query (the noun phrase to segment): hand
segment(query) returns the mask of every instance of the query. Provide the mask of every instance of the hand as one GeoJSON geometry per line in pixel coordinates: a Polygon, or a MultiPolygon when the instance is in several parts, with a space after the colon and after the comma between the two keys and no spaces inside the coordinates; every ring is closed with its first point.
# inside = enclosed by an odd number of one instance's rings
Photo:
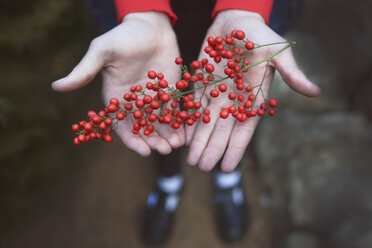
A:
{"type": "MultiPolygon", "coordinates": [[[[178,80],[179,74],[179,69],[174,63],[174,58],[179,57],[179,51],[176,38],[168,18],[165,14],[158,12],[145,12],[141,13],[133,13],[128,15],[124,18],[122,23],[110,31],[100,36],[93,40],[85,56],[69,75],[56,81],[52,85],[53,89],[60,92],[66,92],[78,89],[88,84],[95,76],[98,72],[102,70],[103,83],[103,96],[105,104],[109,103],[109,99],[115,97],[123,102],[123,97],[124,93],[129,92],[131,86],[140,84],[144,86],[149,80],[147,77],[148,70],[152,70],[163,73],[170,86],[178,80]]],[[[144,156],[151,154],[151,149],[157,150],[160,154],[166,154],[170,153],[172,148],[176,148],[182,146],[185,140],[183,127],[177,130],[175,130],[168,125],[162,125],[154,126],[156,130],[150,136],[138,135],[132,134],[132,119],[126,118],[120,122],[116,128],[116,132],[126,146],[144,156]]]]}
{"type": "MultiPolygon", "coordinates": [[[[234,170],[240,161],[257,125],[259,117],[251,118],[244,122],[237,121],[232,117],[225,119],[218,118],[221,110],[229,105],[230,101],[228,100],[227,93],[233,91],[233,80],[226,80],[228,88],[227,92],[223,93],[217,98],[212,98],[209,94],[205,94],[202,99],[202,104],[210,109],[211,122],[207,124],[200,122],[196,125],[186,127],[186,144],[190,146],[187,160],[190,165],[194,166],[198,164],[200,168],[205,171],[210,171],[222,157],[221,169],[226,172],[234,170]]],[[[284,41],[284,39],[273,31],[265,24],[263,19],[260,15],[248,11],[234,10],[228,10],[219,13],[209,30],[206,37],[211,36],[223,36],[235,29],[239,29],[244,31],[248,39],[258,44],[265,44],[284,41]]],[[[271,59],[262,88],[264,94],[267,98],[275,69],[277,69],[285,82],[295,91],[306,96],[314,97],[320,94],[320,90],[316,85],[309,81],[298,67],[293,57],[291,50],[288,49],[272,59],[271,59]]],[[[266,62],[251,68],[244,76],[244,82],[252,85],[256,85],[260,83],[265,72],[266,66],[266,62]]],[[[255,49],[248,59],[251,64],[270,56],[285,46],[282,44],[255,49]]],[[[224,71],[223,62],[215,66],[214,74],[224,76],[223,69],[224,71]]],[[[211,60],[206,53],[202,50],[198,59],[208,58],[210,62],[211,60]]],[[[262,95],[257,95],[257,103],[263,102],[262,95]]],[[[200,91],[196,93],[196,99],[202,95],[200,91]]],[[[205,38],[202,49],[208,44],[205,38]]]]}

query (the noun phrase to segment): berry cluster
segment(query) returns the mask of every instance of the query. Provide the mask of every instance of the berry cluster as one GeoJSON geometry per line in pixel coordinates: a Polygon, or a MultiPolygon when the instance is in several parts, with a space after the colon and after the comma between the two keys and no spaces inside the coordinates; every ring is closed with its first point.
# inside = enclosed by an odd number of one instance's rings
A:
{"type": "Polygon", "coordinates": [[[125,118],[133,117],[133,135],[141,132],[148,137],[155,129],[153,123],[156,122],[171,125],[175,130],[185,123],[190,126],[196,123],[199,119],[206,124],[210,122],[210,110],[203,108],[201,100],[208,87],[212,88],[209,92],[210,97],[215,98],[224,95],[231,101],[231,105],[220,111],[220,117],[225,119],[231,116],[242,122],[257,116],[264,116],[266,112],[272,117],[275,113],[274,109],[278,104],[276,99],[266,99],[263,94],[262,87],[270,59],[286,49],[293,43],[287,42],[287,46],[276,53],[256,63],[252,64],[246,59],[248,54],[252,53],[254,49],[264,46],[273,45],[278,43],[260,45],[255,44],[251,41],[245,39],[245,33],[240,30],[235,30],[225,36],[207,37],[208,44],[203,51],[217,64],[226,61],[224,65],[224,76],[214,74],[215,66],[206,58],[191,63],[191,68],[198,73],[193,74],[188,71],[181,58],[176,58],[175,63],[181,66],[183,78],[175,83],[175,87],[170,87],[163,74],[152,71],[147,72],[149,80],[144,88],[140,85],[131,87],[130,91],[124,94],[122,104],[117,98],[112,98],[108,106],[97,113],[93,111],[88,112],[89,121],[82,121],[72,126],[77,135],[74,139],[75,146],[95,139],[102,139],[108,143],[112,142],[111,132],[117,123],[125,118]],[[264,62],[267,63],[266,70],[260,83],[254,86],[244,83],[244,75],[250,68],[264,62]],[[260,92],[265,100],[256,107],[257,96],[260,92]],[[228,93],[229,88],[224,81],[228,79],[233,80],[233,85],[228,93]],[[195,97],[194,92],[202,90],[201,97],[195,97]],[[244,44],[243,48],[236,46],[240,42],[244,44]],[[184,110],[179,110],[181,103],[184,110]]]}

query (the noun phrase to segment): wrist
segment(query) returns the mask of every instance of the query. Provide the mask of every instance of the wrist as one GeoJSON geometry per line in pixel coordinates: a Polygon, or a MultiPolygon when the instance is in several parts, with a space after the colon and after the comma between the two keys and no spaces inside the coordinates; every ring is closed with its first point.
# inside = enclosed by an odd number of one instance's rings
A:
{"type": "Polygon", "coordinates": [[[142,21],[153,24],[154,25],[170,25],[171,27],[171,23],[169,18],[168,15],[163,12],[157,11],[148,11],[144,12],[136,12],[128,14],[122,19],[122,23],[123,23],[130,20],[137,20],[142,21]]]}
{"type": "Polygon", "coordinates": [[[248,19],[253,21],[257,21],[263,23],[265,23],[265,21],[263,17],[259,14],[258,13],[244,10],[237,10],[233,9],[235,10],[228,10],[220,11],[217,15],[214,22],[215,23],[219,24],[218,23],[222,24],[226,23],[227,20],[234,20],[242,18],[248,19]]]}

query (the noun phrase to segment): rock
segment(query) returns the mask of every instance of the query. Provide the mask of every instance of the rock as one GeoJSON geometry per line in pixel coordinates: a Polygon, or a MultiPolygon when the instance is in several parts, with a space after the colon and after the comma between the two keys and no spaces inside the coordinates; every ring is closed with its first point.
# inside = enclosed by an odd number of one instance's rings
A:
{"type": "Polygon", "coordinates": [[[327,52],[317,38],[310,34],[296,30],[287,34],[286,39],[297,42],[293,49],[294,55],[299,66],[304,73],[308,76],[310,80],[317,84],[322,90],[322,94],[316,98],[312,98],[306,97],[295,92],[287,86],[280,76],[276,71],[270,93],[270,96],[278,99],[280,106],[287,108],[294,108],[307,111],[329,111],[345,109],[347,105],[347,101],[343,94],[339,83],[341,74],[339,70],[332,61],[327,52]]]}
{"type": "Polygon", "coordinates": [[[314,235],[310,233],[306,232],[293,232],[295,233],[291,233],[287,238],[286,243],[286,248],[318,248],[319,246],[319,242],[318,238],[314,235]]]}
{"type": "Polygon", "coordinates": [[[314,115],[305,115],[292,111],[288,111],[279,115],[270,121],[263,121],[257,135],[257,150],[261,173],[265,182],[271,189],[273,210],[276,214],[276,222],[277,228],[282,228],[286,225],[305,226],[329,237],[330,242],[338,247],[367,247],[371,239],[372,231],[372,199],[370,190],[372,186],[372,166],[372,154],[369,150],[372,146],[372,131],[370,123],[361,114],[345,112],[331,112],[314,115]]]}

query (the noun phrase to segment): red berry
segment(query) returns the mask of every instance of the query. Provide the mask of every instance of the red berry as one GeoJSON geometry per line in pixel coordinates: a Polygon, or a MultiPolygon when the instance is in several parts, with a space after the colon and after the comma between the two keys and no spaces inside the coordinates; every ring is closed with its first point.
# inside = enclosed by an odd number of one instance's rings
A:
{"type": "Polygon", "coordinates": [[[119,104],[119,100],[116,98],[112,98],[111,100],[110,98],[110,103],[113,104],[118,105],[119,104]]]}
{"type": "Polygon", "coordinates": [[[109,112],[111,112],[112,113],[117,111],[118,109],[117,105],[113,104],[109,104],[108,108],[107,106],[109,112]]]}
{"type": "Polygon", "coordinates": [[[79,141],[78,137],[75,137],[73,141],[73,142],[76,146],[80,145],[80,141],[79,141]]]}
{"type": "Polygon", "coordinates": [[[152,101],[152,97],[150,95],[146,95],[146,97],[145,95],[143,99],[144,103],[148,104],[152,101]]]}
{"type": "Polygon", "coordinates": [[[202,117],[202,121],[205,123],[209,123],[210,121],[210,116],[209,115],[205,115],[202,117]]]}
{"type": "Polygon", "coordinates": [[[84,126],[84,130],[88,131],[88,132],[92,130],[93,129],[93,125],[92,124],[88,122],[88,124],[87,122],[84,126]]]}
{"type": "Polygon", "coordinates": [[[210,35],[207,39],[207,41],[209,45],[213,45],[214,43],[214,38],[211,36],[210,35]]]}
{"type": "Polygon", "coordinates": [[[131,100],[137,100],[138,97],[137,94],[133,93],[131,95],[131,100]]]}
{"type": "Polygon", "coordinates": [[[151,114],[148,116],[148,120],[151,122],[155,122],[157,120],[157,116],[155,114],[151,114]]]}
{"type": "Polygon", "coordinates": [[[91,119],[94,124],[99,124],[101,122],[101,118],[100,117],[96,115],[97,116],[93,116],[92,119],[91,119]]]}
{"type": "Polygon", "coordinates": [[[166,94],[163,94],[160,98],[163,103],[168,102],[170,99],[170,95],[165,93],[166,94]]]}
{"type": "Polygon", "coordinates": [[[247,93],[248,91],[248,93],[252,91],[252,86],[247,86],[245,89],[247,93]]]}
{"type": "Polygon", "coordinates": [[[151,132],[155,131],[154,130],[154,128],[153,124],[150,123],[150,124],[145,128],[151,132]]]}
{"type": "Polygon", "coordinates": [[[155,79],[157,75],[155,71],[149,71],[148,74],[148,78],[153,79],[155,79]]]}
{"type": "Polygon", "coordinates": [[[183,59],[181,57],[177,57],[179,58],[176,58],[175,63],[179,65],[183,63],[183,59]]]}
{"type": "Polygon", "coordinates": [[[119,120],[123,120],[125,118],[125,114],[122,112],[120,112],[116,114],[116,118],[119,120]]]}
{"type": "Polygon", "coordinates": [[[208,64],[205,66],[205,70],[209,73],[212,73],[214,70],[215,69],[213,65],[212,64],[208,64]]]}
{"type": "Polygon", "coordinates": [[[227,37],[225,40],[226,44],[230,44],[229,45],[233,43],[233,39],[231,37],[227,37]]]}
{"type": "Polygon", "coordinates": [[[275,99],[271,99],[268,101],[268,105],[273,108],[274,108],[278,105],[278,101],[275,99]]]}
{"type": "Polygon", "coordinates": [[[172,128],[176,129],[180,128],[180,123],[176,122],[175,122],[172,124],[172,128]]]}
{"type": "Polygon", "coordinates": [[[263,109],[259,109],[258,108],[257,113],[259,116],[264,116],[265,112],[263,109]]]}
{"type": "Polygon", "coordinates": [[[237,91],[238,90],[240,91],[244,89],[244,84],[242,83],[238,83],[240,84],[236,84],[237,91]]]}
{"type": "Polygon", "coordinates": [[[144,118],[140,120],[139,123],[142,127],[145,127],[148,123],[147,119],[144,119],[144,118]]]}
{"type": "Polygon", "coordinates": [[[220,113],[220,117],[224,119],[225,119],[229,116],[229,112],[226,110],[222,110],[220,113]]]}
{"type": "Polygon", "coordinates": [[[160,80],[164,78],[164,75],[162,73],[158,73],[157,76],[158,79],[160,80]]]}
{"type": "Polygon", "coordinates": [[[236,96],[237,95],[233,92],[231,92],[231,94],[230,92],[228,96],[230,100],[235,100],[236,96]]]}
{"type": "Polygon", "coordinates": [[[72,127],[72,131],[76,131],[75,132],[79,130],[80,128],[81,127],[77,124],[73,124],[72,127]]]}
{"type": "Polygon", "coordinates": [[[180,113],[179,111],[178,117],[182,118],[180,119],[185,119],[189,118],[189,115],[187,111],[181,111],[180,113]]]}
{"type": "Polygon", "coordinates": [[[178,82],[177,80],[176,87],[177,89],[182,90],[186,88],[188,87],[184,87],[187,85],[184,83],[188,81],[183,80],[179,80],[178,82]]]}
{"type": "Polygon", "coordinates": [[[124,94],[123,98],[127,101],[131,101],[131,94],[124,94]]]}
{"type": "Polygon", "coordinates": [[[244,103],[244,107],[247,108],[251,108],[252,106],[252,101],[248,100],[244,103]]]}
{"type": "Polygon", "coordinates": [[[166,123],[171,123],[173,120],[173,116],[171,114],[167,114],[166,116],[165,114],[163,121],[166,123]]]}
{"type": "Polygon", "coordinates": [[[212,58],[215,58],[217,55],[218,57],[218,55],[217,51],[213,50],[209,52],[209,56],[212,58]]]}
{"type": "Polygon", "coordinates": [[[193,61],[191,64],[191,68],[195,70],[199,69],[201,67],[201,63],[198,61],[193,61]]]}
{"type": "Polygon", "coordinates": [[[157,101],[153,100],[150,104],[150,107],[153,109],[158,109],[160,107],[160,103],[157,101]]]}
{"type": "Polygon", "coordinates": [[[238,112],[243,113],[245,113],[245,106],[243,105],[239,105],[238,108],[238,112]]]}
{"type": "Polygon", "coordinates": [[[232,51],[228,50],[229,51],[226,51],[225,57],[228,59],[232,59],[234,57],[234,53],[232,51]]]}
{"type": "Polygon", "coordinates": [[[143,112],[138,110],[136,110],[135,112],[134,110],[133,116],[135,119],[139,119],[142,118],[143,114],[143,112]]]}
{"type": "Polygon", "coordinates": [[[159,87],[162,88],[166,88],[168,86],[168,82],[166,80],[162,79],[158,82],[159,87]]]}
{"type": "Polygon", "coordinates": [[[226,75],[230,75],[232,73],[232,69],[228,68],[226,68],[225,67],[224,72],[226,75]]]}
{"type": "Polygon", "coordinates": [[[271,116],[275,115],[276,111],[274,109],[270,109],[269,111],[268,109],[268,114],[271,116]]]}
{"type": "Polygon", "coordinates": [[[219,93],[218,90],[214,89],[210,91],[210,95],[215,98],[218,97],[219,93]]]}
{"type": "Polygon", "coordinates": [[[245,37],[245,33],[243,31],[239,30],[237,32],[236,30],[234,37],[238,39],[239,40],[243,40],[245,37]]]}
{"type": "Polygon", "coordinates": [[[108,126],[112,124],[112,119],[110,118],[106,118],[104,121],[107,126],[108,124],[108,126]]]}
{"type": "Polygon", "coordinates": [[[107,127],[105,123],[106,122],[101,122],[99,125],[99,129],[104,130],[107,128],[107,127]]]}
{"type": "Polygon", "coordinates": [[[187,72],[183,74],[183,79],[186,80],[190,80],[191,78],[191,74],[187,72]]]}
{"type": "Polygon", "coordinates": [[[145,104],[144,100],[140,99],[136,101],[135,104],[137,108],[143,108],[145,104]]]}
{"type": "Polygon", "coordinates": [[[256,111],[252,110],[251,110],[249,111],[248,112],[248,116],[255,117],[256,115],[256,111]]]}
{"type": "Polygon", "coordinates": [[[235,113],[236,111],[236,107],[234,106],[230,106],[228,109],[230,113],[235,113]]]}
{"type": "Polygon", "coordinates": [[[218,87],[221,92],[225,92],[227,90],[227,86],[224,84],[220,84],[218,87]]]}
{"type": "Polygon", "coordinates": [[[204,49],[205,53],[209,54],[213,49],[211,46],[206,46],[204,49]]]}
{"type": "Polygon", "coordinates": [[[254,94],[250,94],[248,97],[248,100],[253,101],[255,99],[255,95],[254,94]]]}
{"type": "Polygon", "coordinates": [[[269,108],[268,107],[265,103],[261,103],[260,108],[265,111],[269,108]]]}
{"type": "Polygon", "coordinates": [[[125,104],[124,107],[125,109],[130,111],[131,109],[132,111],[133,105],[129,103],[125,104]]]}
{"type": "Polygon", "coordinates": [[[96,116],[96,112],[95,112],[91,110],[90,111],[89,110],[87,114],[88,118],[92,118],[95,114],[96,116]]]}
{"type": "Polygon", "coordinates": [[[77,137],[80,143],[82,143],[86,141],[86,136],[83,134],[79,134],[81,135],[77,135],[79,136],[77,137]]]}
{"type": "Polygon", "coordinates": [[[107,143],[111,143],[112,141],[113,140],[111,135],[105,135],[104,137],[104,141],[107,143]]]}
{"type": "Polygon", "coordinates": [[[218,36],[215,38],[215,42],[218,44],[222,44],[223,40],[224,39],[220,36],[218,36]]]}
{"type": "Polygon", "coordinates": [[[248,50],[253,50],[254,48],[254,43],[250,41],[248,41],[247,43],[246,41],[245,48],[248,50]]]}

